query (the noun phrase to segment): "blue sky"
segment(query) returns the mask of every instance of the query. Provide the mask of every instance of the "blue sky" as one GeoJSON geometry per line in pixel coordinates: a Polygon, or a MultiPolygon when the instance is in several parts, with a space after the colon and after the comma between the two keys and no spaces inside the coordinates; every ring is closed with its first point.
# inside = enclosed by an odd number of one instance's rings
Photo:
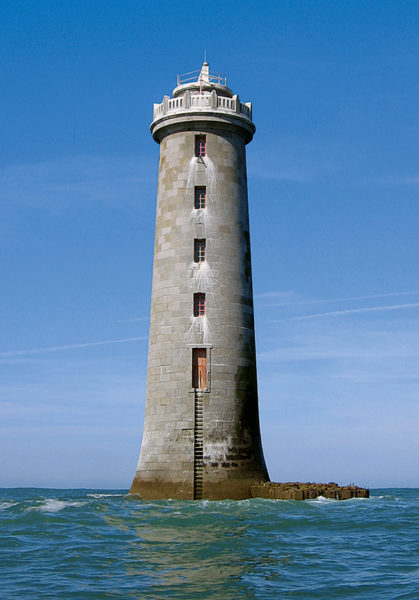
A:
{"type": "Polygon", "coordinates": [[[149,132],[153,104],[175,87],[177,74],[200,68],[205,47],[212,71],[227,73],[229,85],[246,101],[252,101],[257,133],[247,148],[261,423],[265,454],[272,480],[350,481],[369,486],[419,486],[418,400],[419,396],[418,75],[418,14],[416,2],[173,2],[146,3],[137,1],[3,2],[0,9],[2,143],[0,147],[1,262],[0,397],[0,486],[129,487],[138,458],[143,422],[158,152],[149,132]]]}

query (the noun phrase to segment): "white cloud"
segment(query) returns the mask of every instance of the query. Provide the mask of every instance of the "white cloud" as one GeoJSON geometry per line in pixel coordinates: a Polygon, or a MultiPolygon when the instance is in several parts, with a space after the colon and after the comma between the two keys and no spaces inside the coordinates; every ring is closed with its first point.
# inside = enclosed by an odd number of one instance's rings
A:
{"type": "Polygon", "coordinates": [[[271,291],[263,292],[255,294],[254,295],[255,298],[259,298],[263,300],[268,299],[278,299],[283,300],[288,299],[295,298],[295,293],[292,291],[284,290],[286,291],[271,291]]]}
{"type": "Polygon", "coordinates": [[[148,321],[149,319],[149,317],[137,317],[133,318],[125,319],[120,319],[115,322],[119,323],[127,323],[143,321],[148,321]]]}
{"type": "Polygon", "coordinates": [[[31,349],[13,350],[0,352],[0,358],[5,358],[18,356],[33,355],[53,352],[84,348],[97,346],[101,346],[115,344],[119,344],[140,341],[148,339],[147,336],[140,336],[136,337],[109,340],[105,340],[94,342],[90,342],[58,346],[46,347],[31,349]]]}
{"type": "MultiPolygon", "coordinates": [[[[7,165],[0,168],[1,203],[19,204],[51,210],[63,214],[76,203],[96,203],[114,205],[140,205],[140,186],[146,182],[153,183],[155,179],[151,159],[140,157],[74,156],[39,163],[22,165],[7,165]]],[[[157,171],[157,158],[154,165],[157,171]]]]}
{"type": "Polygon", "coordinates": [[[377,294],[357,296],[309,300],[292,300],[282,301],[293,296],[293,292],[288,291],[268,292],[260,293],[255,295],[255,298],[259,298],[263,301],[270,300],[278,300],[280,301],[271,303],[267,306],[291,306],[313,304],[322,304],[338,302],[344,302],[383,298],[405,296],[419,294],[419,290],[411,290],[413,291],[395,292],[381,294],[377,294]]]}
{"type": "Polygon", "coordinates": [[[382,185],[408,185],[406,186],[413,185],[419,185],[419,176],[414,175],[412,176],[386,176],[376,177],[372,182],[382,185]]]}
{"type": "Polygon", "coordinates": [[[332,316],[339,316],[351,314],[362,313],[378,312],[399,310],[415,308],[419,308],[419,303],[407,303],[403,304],[392,305],[382,306],[378,306],[359,308],[355,308],[343,310],[330,311],[321,313],[317,313],[306,315],[286,317],[284,320],[305,320],[321,318],[332,316]]]}
{"type": "Polygon", "coordinates": [[[250,177],[278,181],[301,183],[309,182],[315,180],[315,175],[310,173],[302,167],[301,170],[291,168],[286,170],[284,169],[274,169],[270,170],[261,168],[250,168],[249,173],[250,177]]]}

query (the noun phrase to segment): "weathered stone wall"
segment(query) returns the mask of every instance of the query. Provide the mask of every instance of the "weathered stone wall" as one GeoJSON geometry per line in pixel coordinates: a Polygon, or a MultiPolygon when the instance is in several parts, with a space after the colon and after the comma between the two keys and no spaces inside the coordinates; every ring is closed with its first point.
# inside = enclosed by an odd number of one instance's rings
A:
{"type": "Polygon", "coordinates": [[[192,388],[192,348],[206,347],[208,359],[208,388],[204,395],[204,475],[203,498],[249,498],[251,484],[268,478],[260,442],[257,390],[245,150],[245,139],[238,130],[201,121],[185,131],[171,133],[169,128],[161,140],[155,244],[145,425],[140,458],[131,490],[147,498],[193,498],[194,446],[194,392],[192,388]],[[206,293],[206,317],[193,317],[193,292],[206,293]],[[207,186],[207,209],[194,209],[194,186],[207,186]],[[194,263],[194,239],[206,239],[206,262],[194,263]],[[195,137],[203,133],[207,140],[207,157],[195,158],[195,137]]]}
{"type": "Polygon", "coordinates": [[[252,485],[250,489],[252,497],[257,498],[291,500],[299,500],[314,499],[320,497],[339,500],[346,500],[352,498],[369,498],[369,489],[363,488],[353,485],[341,486],[333,482],[327,483],[304,483],[296,482],[282,483],[266,482],[252,485]]]}

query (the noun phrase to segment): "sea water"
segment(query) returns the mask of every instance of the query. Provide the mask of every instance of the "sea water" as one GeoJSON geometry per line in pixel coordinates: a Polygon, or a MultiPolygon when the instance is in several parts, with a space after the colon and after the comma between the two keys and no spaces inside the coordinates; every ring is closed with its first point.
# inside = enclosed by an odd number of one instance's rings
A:
{"type": "Polygon", "coordinates": [[[142,501],[123,490],[2,489],[0,493],[0,599],[99,599],[114,598],[165,599],[287,599],[419,599],[419,489],[372,490],[370,499],[291,501],[256,499],[240,501],[142,501]]]}

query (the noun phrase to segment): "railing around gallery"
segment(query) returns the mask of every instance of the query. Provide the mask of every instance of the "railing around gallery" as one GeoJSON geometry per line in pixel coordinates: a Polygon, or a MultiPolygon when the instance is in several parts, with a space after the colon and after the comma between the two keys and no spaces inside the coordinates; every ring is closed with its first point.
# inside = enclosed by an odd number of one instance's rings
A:
{"type": "Polygon", "coordinates": [[[208,94],[195,94],[190,96],[190,107],[207,107],[211,106],[211,96],[208,94]]]}
{"type": "Polygon", "coordinates": [[[169,99],[168,104],[168,109],[171,110],[175,110],[183,107],[183,97],[181,97],[177,98],[169,99]]]}
{"type": "Polygon", "coordinates": [[[214,90],[212,93],[195,94],[187,92],[183,96],[172,98],[165,96],[161,104],[154,104],[154,120],[162,116],[179,111],[194,109],[205,109],[209,108],[212,110],[224,112],[224,111],[237,113],[242,115],[251,120],[252,118],[251,103],[241,103],[237,95],[230,98],[222,96],[218,96],[214,90]]]}
{"type": "MultiPolygon", "coordinates": [[[[201,70],[197,70],[190,72],[177,76],[177,84],[178,86],[198,81],[200,76],[201,70]]],[[[227,84],[227,78],[225,74],[217,73],[216,74],[208,72],[206,76],[207,81],[214,83],[220,84],[226,86],[227,84]]]]}
{"type": "Polygon", "coordinates": [[[243,114],[250,120],[252,119],[251,109],[251,105],[249,106],[248,104],[240,102],[240,112],[243,114]]]}

